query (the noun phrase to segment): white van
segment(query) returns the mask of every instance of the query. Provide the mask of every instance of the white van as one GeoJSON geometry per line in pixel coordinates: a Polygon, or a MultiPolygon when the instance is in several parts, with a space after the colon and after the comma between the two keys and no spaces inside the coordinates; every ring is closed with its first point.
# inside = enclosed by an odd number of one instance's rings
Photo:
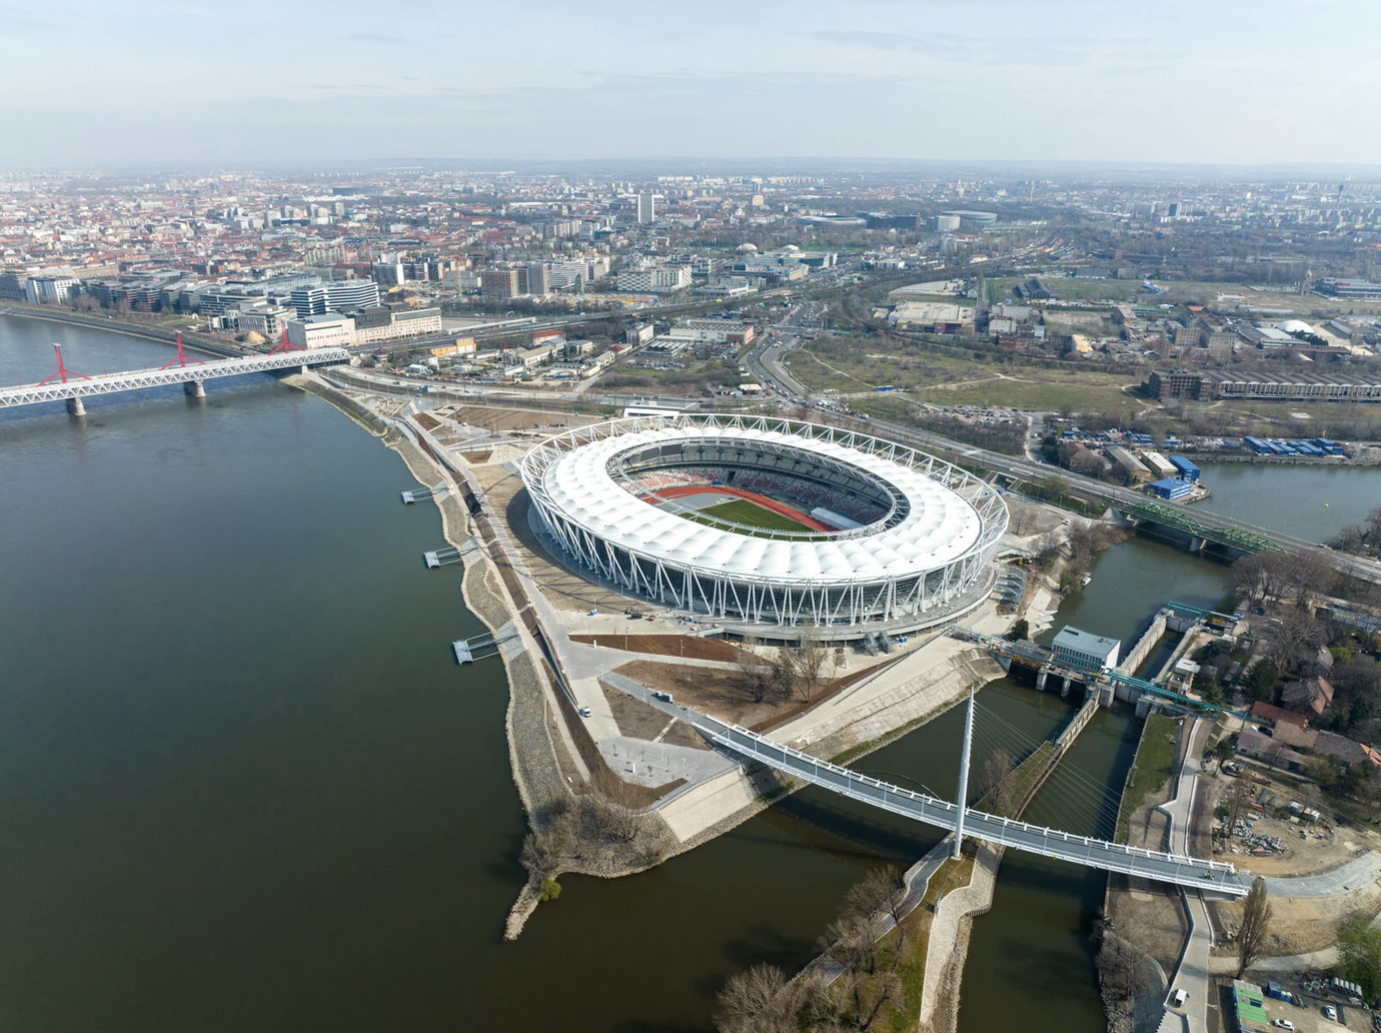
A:
{"type": "Polygon", "coordinates": [[[1177,989],[1172,998],[1173,1007],[1182,1008],[1186,1001],[1188,996],[1187,992],[1183,989],[1177,989]]]}

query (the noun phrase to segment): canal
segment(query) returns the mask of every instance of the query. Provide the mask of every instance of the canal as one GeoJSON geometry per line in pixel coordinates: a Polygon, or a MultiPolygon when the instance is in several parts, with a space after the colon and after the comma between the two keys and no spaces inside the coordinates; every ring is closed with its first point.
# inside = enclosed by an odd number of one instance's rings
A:
{"type": "MultiPolygon", "coordinates": [[[[397,503],[411,479],[400,459],[331,407],[263,376],[218,382],[199,403],[172,389],[93,401],[83,422],[54,407],[0,414],[0,651],[7,676],[0,685],[0,1027],[30,1030],[240,1030],[253,1027],[566,1029],[574,1032],[709,1029],[714,991],[729,974],[762,960],[793,968],[807,961],[846,889],[876,864],[910,865],[939,835],[811,789],[689,854],[628,880],[566,877],[562,899],[539,910],[517,944],[500,943],[503,918],[525,876],[515,861],[525,826],[504,743],[505,684],[497,661],[457,669],[446,645],[480,627],[464,608],[454,573],[423,571],[419,554],[442,541],[437,511],[397,503]]],[[[1000,872],[995,909],[975,923],[960,1028],[981,1033],[1018,1013],[1029,1030],[1102,1031],[1088,937],[1104,879],[1068,866],[1009,854],[1000,872]]],[[[1061,605],[1059,619],[1131,642],[1162,600],[1217,602],[1225,568],[1136,539],[1100,555],[1091,584],[1061,605]]],[[[82,372],[162,364],[169,348],[116,334],[0,316],[0,383],[31,382],[50,372],[53,339],[82,372]]],[[[1065,762],[1072,771],[1036,797],[1030,819],[1094,832],[1099,808],[1087,786],[1121,785],[1139,727],[1121,710],[1099,714],[1065,762]]],[[[957,708],[858,763],[859,768],[953,795],[963,712],[957,708]]],[[[1077,703],[1004,680],[980,693],[985,719],[975,764],[1003,740],[1043,740],[1065,724],[1077,703]]]]}

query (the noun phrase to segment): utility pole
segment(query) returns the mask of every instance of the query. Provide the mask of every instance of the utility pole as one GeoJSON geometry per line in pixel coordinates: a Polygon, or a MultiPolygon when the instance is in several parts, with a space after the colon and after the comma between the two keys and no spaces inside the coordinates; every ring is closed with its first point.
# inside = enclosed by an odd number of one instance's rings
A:
{"type": "Polygon", "coordinates": [[[960,859],[964,830],[964,819],[966,807],[967,786],[972,736],[975,699],[975,690],[971,685],[969,695],[961,757],[961,766],[957,797],[957,821],[951,858],[960,859]]]}

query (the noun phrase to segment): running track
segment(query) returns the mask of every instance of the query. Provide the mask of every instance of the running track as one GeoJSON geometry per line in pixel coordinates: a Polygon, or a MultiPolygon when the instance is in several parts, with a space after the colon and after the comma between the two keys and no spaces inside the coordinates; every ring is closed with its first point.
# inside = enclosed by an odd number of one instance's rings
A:
{"type": "Polygon", "coordinates": [[[721,485],[703,486],[692,485],[668,488],[649,494],[648,500],[663,500],[679,498],[699,494],[720,494],[749,501],[771,511],[795,521],[812,530],[824,532],[834,532],[838,530],[821,522],[793,507],[754,492],[721,485]]]}

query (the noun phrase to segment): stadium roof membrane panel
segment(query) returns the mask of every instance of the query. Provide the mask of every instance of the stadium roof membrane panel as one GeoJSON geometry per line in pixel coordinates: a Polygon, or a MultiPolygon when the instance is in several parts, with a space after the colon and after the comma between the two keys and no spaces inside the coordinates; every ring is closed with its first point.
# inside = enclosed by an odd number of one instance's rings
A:
{"type": "Polygon", "coordinates": [[[731,574],[766,576],[785,581],[795,580],[896,578],[936,569],[964,556],[979,540],[984,529],[979,514],[967,500],[918,469],[833,442],[756,428],[697,426],[665,426],[594,440],[559,457],[546,469],[543,484],[553,504],[569,519],[590,531],[622,543],[651,558],[731,574]],[[854,531],[855,537],[825,537],[802,540],[770,539],[700,524],[648,503],[626,490],[609,471],[610,461],[616,454],[675,439],[718,439],[750,446],[758,443],[817,455],[867,472],[884,481],[909,500],[911,510],[900,523],[872,534],[854,531]]]}

